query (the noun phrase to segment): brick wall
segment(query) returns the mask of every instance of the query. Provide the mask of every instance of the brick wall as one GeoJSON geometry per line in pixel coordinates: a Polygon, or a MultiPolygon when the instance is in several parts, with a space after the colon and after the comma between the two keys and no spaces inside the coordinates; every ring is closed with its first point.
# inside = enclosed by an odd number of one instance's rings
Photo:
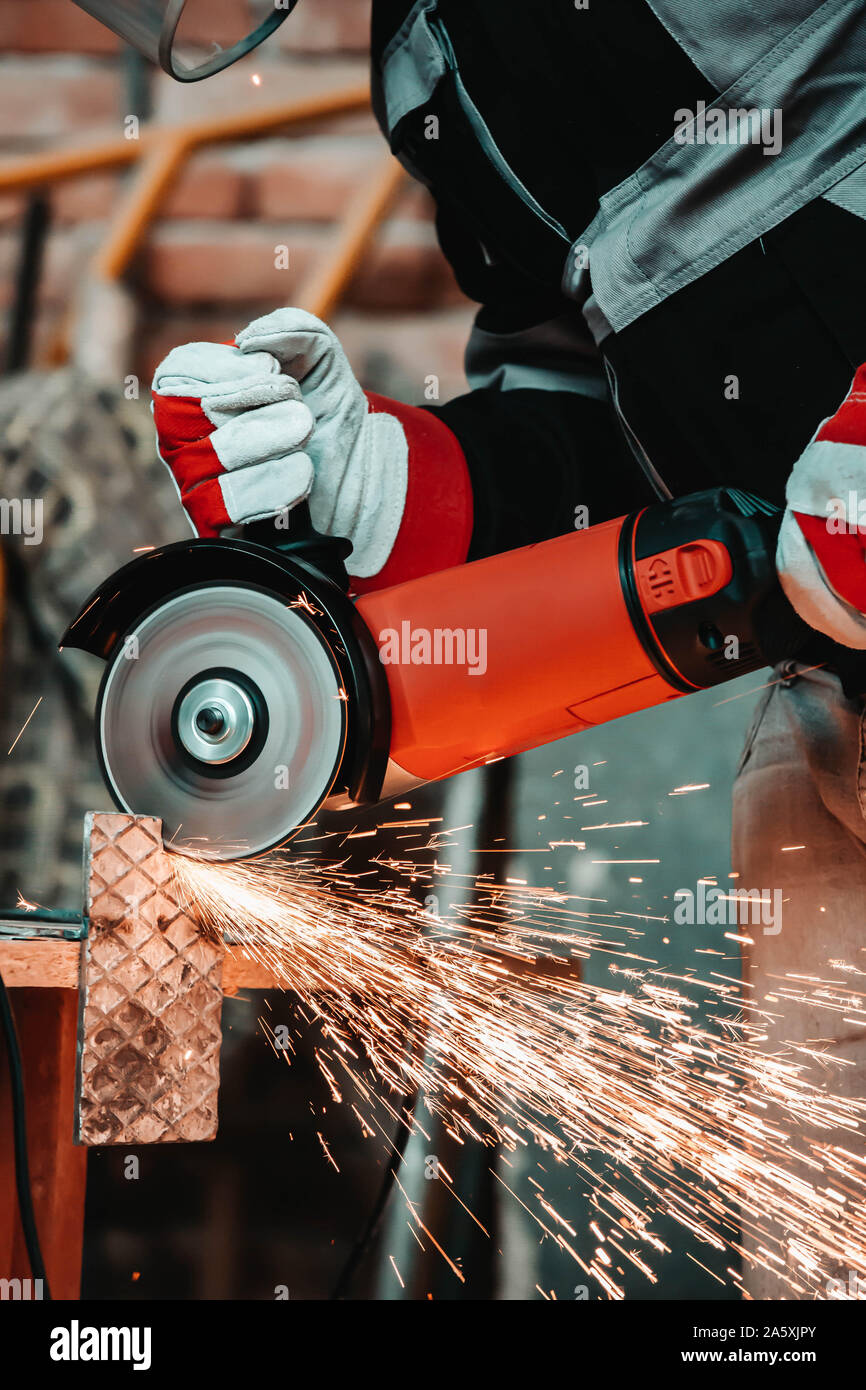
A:
{"type": "MultiPolygon", "coordinates": [[[[177,342],[199,337],[225,340],[250,319],[283,303],[292,303],[303,277],[330,246],[341,210],[379,161],[385,145],[371,115],[361,113],[303,128],[303,132],[205,151],[193,159],[170,196],[131,274],[139,309],[133,369],[148,381],[155,362],[177,342]],[[279,244],[289,247],[289,269],[276,269],[274,250],[279,244]]],[[[438,251],[427,194],[408,184],[333,323],[365,383],[413,400],[421,399],[426,376],[439,375],[443,399],[463,389],[462,356],[472,312],[438,251]]],[[[127,73],[117,41],[68,0],[0,0],[0,160],[123,134],[124,117],[133,114],[127,73]]],[[[369,0],[301,0],[297,11],[269,42],[237,67],[202,84],[183,86],[156,72],[148,78],[152,119],[165,123],[249,108],[366,81],[369,0]]],[[[60,328],[68,321],[75,292],[129,175],[99,175],[60,185],[52,193],[52,228],[41,285],[34,351],[37,362],[49,360],[60,328]]],[[[0,197],[0,310],[8,310],[19,247],[22,198],[0,197]]],[[[207,14],[216,40],[226,37],[225,17],[236,0],[212,0],[194,11],[207,14]]]]}

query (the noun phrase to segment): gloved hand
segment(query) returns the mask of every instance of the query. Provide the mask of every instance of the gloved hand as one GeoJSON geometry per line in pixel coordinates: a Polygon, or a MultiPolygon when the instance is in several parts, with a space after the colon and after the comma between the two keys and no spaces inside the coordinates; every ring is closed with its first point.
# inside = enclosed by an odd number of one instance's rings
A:
{"type": "Polygon", "coordinates": [[[171,471],[197,534],[211,537],[227,526],[272,516],[309,496],[312,521],[320,531],[348,537],[354,547],[348,563],[351,574],[361,578],[377,574],[386,562],[397,537],[406,504],[409,446],[402,421],[361,390],[336,335],[319,319],[298,309],[281,309],[255,321],[237,335],[236,346],[194,343],[174,349],[156,369],[153,384],[154,411],[160,455],[171,471]]]}
{"type": "Polygon", "coordinates": [[[792,470],[786,489],[787,505],[779,535],[776,562],[783,590],[796,611],[810,626],[846,646],[866,650],[866,430],[866,364],[858,369],[851,390],[835,414],[823,422],[792,470]]]}

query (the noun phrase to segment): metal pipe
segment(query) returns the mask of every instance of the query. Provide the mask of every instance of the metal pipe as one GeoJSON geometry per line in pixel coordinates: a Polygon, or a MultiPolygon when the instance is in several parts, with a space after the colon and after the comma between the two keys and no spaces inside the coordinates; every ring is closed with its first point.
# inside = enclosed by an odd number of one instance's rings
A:
{"type": "Polygon", "coordinates": [[[36,911],[24,909],[0,909],[0,936],[19,940],[46,939],[79,940],[85,933],[85,924],[81,913],[61,910],[48,910],[40,908],[36,911]]]}
{"type": "Polygon", "coordinates": [[[135,163],[149,146],[166,138],[182,137],[190,148],[263,135],[285,126],[369,108],[369,91],[366,85],[352,87],[262,109],[226,115],[210,120],[199,120],[175,126],[144,128],[136,141],[122,137],[92,145],[0,162],[0,193],[17,192],[135,163]]]}
{"type": "Polygon", "coordinates": [[[109,227],[108,233],[92,263],[92,273],[105,280],[114,281],[121,277],[138,248],[163,199],[181,171],[189,152],[189,146],[184,136],[178,135],[160,141],[150,149],[140,164],[135,177],[109,227]]]}
{"type": "Polygon", "coordinates": [[[343,223],[333,246],[322,263],[313,270],[296,295],[297,303],[326,322],[345,293],[372,238],[388,211],[405,177],[404,169],[389,152],[382,162],[375,178],[364,185],[352,199],[346,211],[343,223]]]}

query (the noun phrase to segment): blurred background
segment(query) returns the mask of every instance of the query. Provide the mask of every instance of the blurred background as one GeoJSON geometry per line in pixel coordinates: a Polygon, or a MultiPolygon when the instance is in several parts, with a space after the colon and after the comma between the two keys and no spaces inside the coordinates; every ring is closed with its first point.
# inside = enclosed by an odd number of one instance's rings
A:
{"type": "MultiPolygon", "coordinates": [[[[56,639],[94,586],[141,547],[184,537],[188,529],[152,444],[148,388],[155,363],[180,341],[229,340],[249,320],[282,304],[302,303],[316,272],[337,246],[348,213],[381,176],[384,142],[369,112],[355,109],[252,140],[229,141],[193,154],[160,200],[158,216],[123,250],[121,274],[106,274],[105,248],[124,241],[123,207],[140,180],[161,175],[133,164],[0,193],[0,296],[4,322],[0,414],[3,496],[44,499],[44,538],[37,546],[6,535],[0,721],[4,752],[35,713],[0,768],[0,903],[12,906],[19,895],[46,906],[79,906],[82,814],[110,807],[94,761],[90,717],[100,670],[89,658],[55,652],[56,639]]],[[[126,1154],[109,1149],[90,1153],[83,1294],[85,1298],[329,1298],[377,1199],[388,1156],[380,1142],[361,1138],[348,1103],[334,1106],[314,1061],[315,1026],[302,1024],[290,996],[252,994],[225,1002],[220,1134],[214,1145],[141,1149],[139,1176],[130,1180],[126,1154]],[[305,1043],[288,1067],[267,1045],[257,1021],[266,1007],[271,1026],[282,1019],[304,1029],[305,1043]]],[[[605,901],[604,911],[646,914],[646,950],[675,971],[694,969],[695,930],[738,973],[737,955],[720,928],[675,928],[667,918],[675,889],[729,873],[730,786],[761,675],[663,710],[648,712],[411,796],[411,815],[442,815],[446,825],[466,825],[458,857],[471,869],[494,840],[514,846],[495,872],[605,901]],[[587,766],[596,813],[581,812],[574,793],[574,768],[587,766]],[[585,830],[587,824],[646,821],[640,830],[585,830]]],[[[220,118],[359,87],[367,77],[368,0],[307,0],[263,50],[206,83],[184,88],[139,62],[68,0],[0,0],[0,158],[4,161],[140,140],[147,127],[220,118]]],[[[581,1294],[579,1271],[492,1179],[502,1157],[488,1148],[454,1154],[439,1134],[432,1147],[454,1177],[456,1190],[490,1231],[489,1239],[452,1203],[443,1208],[424,1172],[431,1142],[410,1140],[400,1180],[466,1279],[461,1284],[432,1246],[422,1251],[409,1232],[403,1200],[393,1195],[379,1234],[344,1292],[358,1298],[598,1298],[598,1287],[581,1294]]],[[[427,195],[405,182],[330,317],[364,386],[416,403],[429,398],[431,379],[442,401],[466,389],[461,360],[473,313],[439,252],[427,195]]],[[[660,1211],[655,1227],[672,1252],[657,1262],[655,1283],[627,1271],[621,1281],[632,1298],[724,1298],[724,1258],[687,1244],[660,1211]]],[[[546,1195],[574,1227],[582,1254],[595,1246],[586,1186],[530,1149],[508,1159],[511,1183],[545,1165],[546,1195]]],[[[211,0],[206,38],[219,38],[233,0],[211,0]]],[[[607,965],[591,961],[586,977],[603,984],[607,965]]],[[[388,851],[390,831],[377,836],[375,849],[388,851]]]]}

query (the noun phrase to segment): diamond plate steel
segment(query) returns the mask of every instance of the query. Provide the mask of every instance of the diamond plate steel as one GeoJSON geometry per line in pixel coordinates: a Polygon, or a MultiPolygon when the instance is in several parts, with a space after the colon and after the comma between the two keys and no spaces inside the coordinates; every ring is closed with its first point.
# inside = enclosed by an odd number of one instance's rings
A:
{"type": "Polygon", "coordinates": [[[87,1145],[143,1144],[210,1140],[216,1135],[221,1027],[223,946],[205,935],[174,898],[172,877],[158,819],[120,814],[90,814],[85,819],[85,884],[88,931],[81,953],[76,1121],[76,1142],[87,1145]]]}

